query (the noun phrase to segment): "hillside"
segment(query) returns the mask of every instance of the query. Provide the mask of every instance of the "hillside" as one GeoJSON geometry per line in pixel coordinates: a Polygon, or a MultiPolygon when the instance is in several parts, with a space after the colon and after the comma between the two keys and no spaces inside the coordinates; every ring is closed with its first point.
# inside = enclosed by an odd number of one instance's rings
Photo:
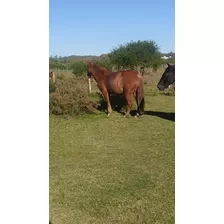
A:
{"type": "MultiPolygon", "coordinates": [[[[50,61],[54,61],[55,60],[63,62],[74,61],[91,60],[103,58],[107,58],[108,56],[108,54],[103,54],[99,56],[91,55],[82,55],[84,56],[78,55],[74,55],[62,57],[60,55],[59,57],[55,56],[53,57],[52,55],[49,59],[50,61]]],[[[170,57],[175,58],[175,53],[171,52],[169,53],[161,53],[161,56],[172,56],[170,57]]]]}

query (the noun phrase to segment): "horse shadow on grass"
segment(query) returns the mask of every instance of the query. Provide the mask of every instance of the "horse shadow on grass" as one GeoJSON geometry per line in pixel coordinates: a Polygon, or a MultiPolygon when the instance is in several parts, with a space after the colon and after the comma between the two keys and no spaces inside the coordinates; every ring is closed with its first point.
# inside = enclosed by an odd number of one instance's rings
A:
{"type": "MultiPolygon", "coordinates": [[[[125,114],[126,110],[127,102],[124,96],[125,95],[116,95],[110,94],[110,99],[111,105],[113,110],[121,114],[125,114]]],[[[169,112],[151,111],[146,111],[145,110],[144,115],[158,116],[157,117],[172,121],[174,122],[175,120],[175,113],[169,112]]],[[[98,103],[97,110],[102,111],[107,111],[107,103],[102,95],[103,94],[97,93],[98,97],[98,103]]],[[[137,112],[137,110],[131,110],[130,113],[131,116],[135,116],[137,112]]]]}
{"type": "MultiPolygon", "coordinates": [[[[110,101],[113,112],[114,111],[123,115],[125,115],[127,108],[127,102],[124,95],[123,94],[119,95],[116,95],[110,94],[110,101]]],[[[107,102],[105,101],[103,96],[99,94],[99,102],[97,108],[100,111],[107,111],[107,102]]],[[[137,110],[131,110],[130,113],[131,116],[136,116],[137,112],[137,110]]]]}
{"type": "MultiPolygon", "coordinates": [[[[116,95],[110,94],[110,101],[112,108],[112,110],[122,114],[126,113],[125,112],[127,103],[125,98],[124,95],[116,95]]],[[[97,110],[102,111],[107,111],[107,103],[104,98],[100,93],[97,93],[98,97],[98,103],[97,110]]]]}
{"type": "Polygon", "coordinates": [[[175,122],[175,113],[173,112],[168,112],[152,111],[145,111],[144,114],[147,115],[156,116],[160,118],[161,118],[175,122]]]}

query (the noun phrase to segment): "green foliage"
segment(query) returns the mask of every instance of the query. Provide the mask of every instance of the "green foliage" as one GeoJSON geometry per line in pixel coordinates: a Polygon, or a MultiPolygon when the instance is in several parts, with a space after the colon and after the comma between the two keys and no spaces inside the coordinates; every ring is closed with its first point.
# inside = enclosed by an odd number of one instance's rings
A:
{"type": "Polygon", "coordinates": [[[84,61],[77,61],[72,64],[72,69],[74,75],[75,73],[75,76],[82,76],[87,75],[87,63],[84,61]]]}
{"type": "Polygon", "coordinates": [[[112,71],[114,66],[116,69],[127,68],[135,69],[138,65],[141,69],[147,67],[151,67],[157,70],[160,65],[168,63],[175,63],[175,53],[172,52],[168,53],[160,53],[158,45],[153,41],[139,41],[135,42],[131,41],[131,42],[121,45],[115,48],[108,54],[103,54],[100,56],[96,56],[90,55],[80,56],[74,55],[66,57],[56,56],[58,55],[49,57],[49,68],[52,70],[72,70],[75,76],[81,76],[86,75],[87,69],[86,60],[94,61],[100,66],[112,71]],[[161,56],[171,56],[171,58],[167,60],[161,59],[161,56]]]}
{"type": "Polygon", "coordinates": [[[109,59],[110,58],[101,58],[103,59],[99,59],[94,61],[97,65],[106,69],[110,71],[112,70],[113,66],[113,65],[109,59]]]}
{"type": "MultiPolygon", "coordinates": [[[[72,68],[73,74],[78,77],[82,76],[86,76],[87,74],[87,62],[85,61],[77,61],[72,64],[72,68]]],[[[112,69],[113,66],[108,58],[101,58],[93,61],[99,66],[105,68],[109,70],[113,70],[112,69]]]]}
{"type": "Polygon", "coordinates": [[[51,62],[50,64],[49,62],[49,69],[53,69],[66,70],[67,68],[68,67],[64,64],[56,62],[56,63],[51,62]]]}
{"type": "Polygon", "coordinates": [[[116,65],[118,69],[122,67],[122,66],[126,68],[134,68],[135,66],[146,67],[155,67],[155,68],[159,67],[162,63],[161,56],[158,45],[153,41],[141,41],[133,42],[133,41],[124,45],[120,45],[119,47],[113,49],[109,55],[109,57],[111,61],[111,63],[116,65]]]}

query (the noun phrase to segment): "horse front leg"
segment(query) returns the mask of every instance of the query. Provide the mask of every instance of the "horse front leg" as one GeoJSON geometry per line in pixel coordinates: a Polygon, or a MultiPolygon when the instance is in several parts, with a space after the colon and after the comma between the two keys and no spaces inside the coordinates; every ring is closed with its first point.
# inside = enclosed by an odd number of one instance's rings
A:
{"type": "Polygon", "coordinates": [[[112,112],[112,109],[109,97],[108,91],[105,89],[102,90],[103,95],[107,102],[107,107],[108,115],[109,117],[112,112]]]}

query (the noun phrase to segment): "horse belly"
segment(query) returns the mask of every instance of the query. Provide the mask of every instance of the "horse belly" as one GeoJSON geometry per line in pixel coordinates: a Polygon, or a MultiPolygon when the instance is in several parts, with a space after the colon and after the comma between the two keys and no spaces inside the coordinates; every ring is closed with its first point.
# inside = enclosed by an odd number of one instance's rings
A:
{"type": "Polygon", "coordinates": [[[120,74],[119,76],[111,77],[108,79],[107,83],[108,91],[111,93],[119,94],[123,93],[123,86],[122,77],[120,74]]]}

